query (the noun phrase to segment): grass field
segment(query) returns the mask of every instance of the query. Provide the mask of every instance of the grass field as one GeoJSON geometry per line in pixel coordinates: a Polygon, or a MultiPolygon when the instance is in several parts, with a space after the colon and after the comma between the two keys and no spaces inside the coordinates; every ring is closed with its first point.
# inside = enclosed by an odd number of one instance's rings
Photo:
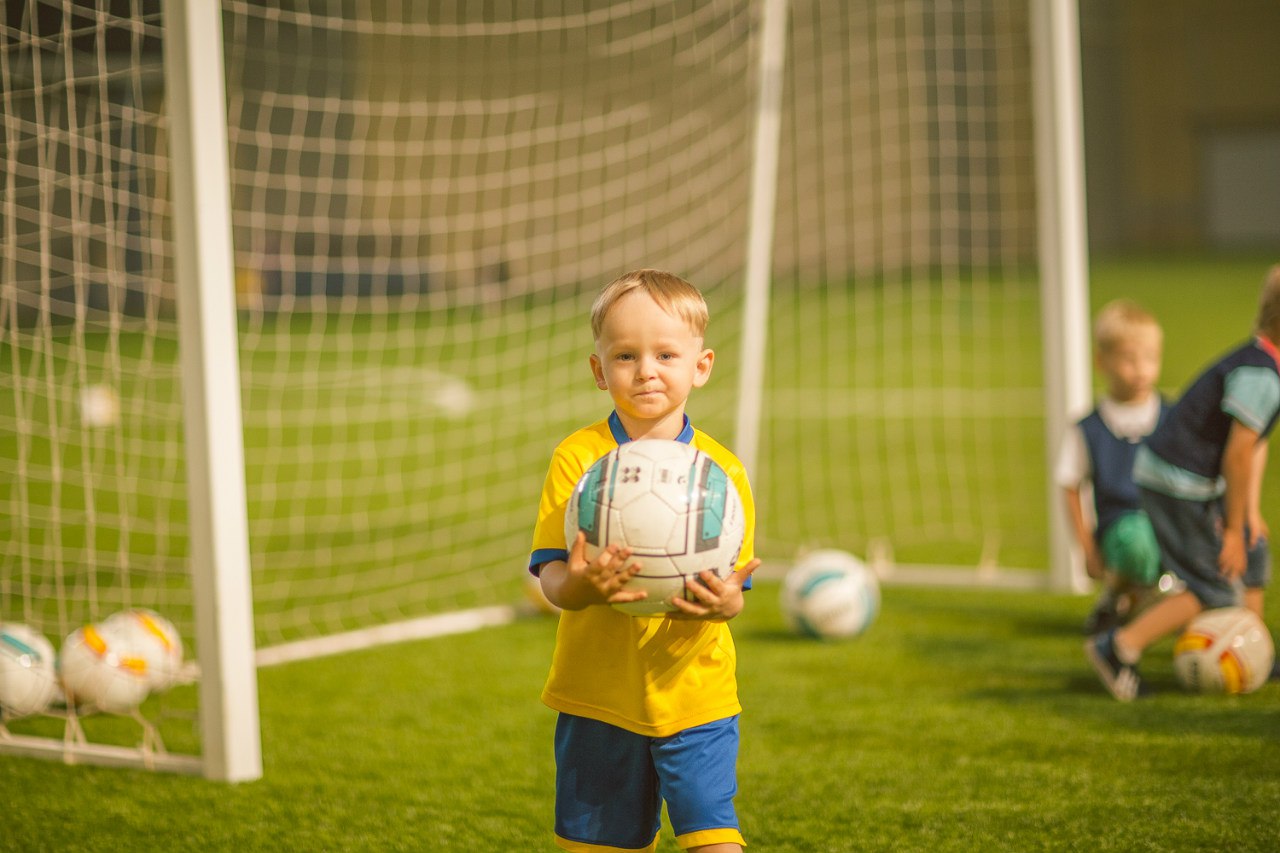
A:
{"type": "MultiPolygon", "coordinates": [[[[738,807],[750,849],[780,853],[840,853],[844,851],[1273,851],[1280,848],[1280,779],[1271,768],[1280,767],[1280,684],[1237,698],[1186,696],[1174,687],[1168,642],[1152,650],[1145,670],[1159,694],[1129,706],[1115,702],[1096,684],[1081,655],[1078,627],[1088,603],[1081,599],[1040,594],[888,588],[880,619],[863,639],[828,645],[786,635],[776,605],[776,585],[761,583],[735,625],[744,711],[738,807]]],[[[536,617],[498,629],[272,668],[260,672],[265,778],[233,787],[191,778],[59,765],[28,759],[0,758],[0,800],[6,803],[0,851],[442,851],[529,851],[550,849],[553,713],[536,702],[553,643],[553,621],[536,617]]],[[[659,850],[676,850],[667,827],[659,850]]]]}

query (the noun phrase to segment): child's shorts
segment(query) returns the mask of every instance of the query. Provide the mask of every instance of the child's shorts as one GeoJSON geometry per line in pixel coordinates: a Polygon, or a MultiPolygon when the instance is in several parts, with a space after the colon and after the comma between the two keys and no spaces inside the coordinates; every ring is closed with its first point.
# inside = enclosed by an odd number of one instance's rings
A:
{"type": "Polygon", "coordinates": [[[1242,589],[1265,588],[1269,582],[1271,572],[1269,545],[1263,537],[1248,551],[1246,569],[1241,583],[1232,583],[1219,571],[1218,558],[1221,550],[1224,519],[1221,500],[1199,501],[1184,500],[1141,488],[1143,505],[1150,519],[1160,546],[1163,566],[1181,579],[1206,609],[1242,605],[1242,589]]]}
{"type": "Polygon", "coordinates": [[[555,737],[556,777],[555,829],[558,846],[569,851],[653,851],[656,847],[663,801],[681,848],[729,841],[744,845],[732,801],[736,793],[736,764],[739,736],[737,715],[660,738],[645,737],[599,721],[562,713],[558,718],[555,737]]]}
{"type": "Polygon", "coordinates": [[[1158,581],[1160,574],[1160,550],[1151,522],[1146,513],[1139,510],[1124,514],[1107,526],[1100,539],[1102,555],[1106,565],[1127,580],[1145,586],[1151,586],[1158,581]]]}

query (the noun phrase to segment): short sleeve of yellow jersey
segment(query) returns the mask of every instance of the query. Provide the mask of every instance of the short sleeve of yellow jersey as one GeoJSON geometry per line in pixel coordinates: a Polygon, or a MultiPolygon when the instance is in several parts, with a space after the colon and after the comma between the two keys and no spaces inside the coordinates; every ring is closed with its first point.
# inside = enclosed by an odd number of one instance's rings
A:
{"type": "Polygon", "coordinates": [[[605,455],[617,446],[605,419],[597,423],[573,433],[558,445],[553,454],[540,499],[528,569],[536,575],[544,563],[567,559],[568,553],[563,530],[566,505],[578,481],[592,463],[605,455]]]}

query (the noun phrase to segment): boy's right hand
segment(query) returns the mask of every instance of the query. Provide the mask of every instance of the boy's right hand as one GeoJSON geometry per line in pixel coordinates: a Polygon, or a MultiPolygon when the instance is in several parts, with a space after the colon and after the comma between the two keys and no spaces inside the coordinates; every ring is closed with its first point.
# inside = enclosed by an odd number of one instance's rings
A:
{"type": "Polygon", "coordinates": [[[1222,574],[1229,580],[1236,580],[1244,574],[1247,564],[1247,552],[1244,533],[1239,530],[1225,529],[1222,536],[1222,546],[1218,558],[1219,568],[1222,574]]]}
{"type": "Polygon", "coordinates": [[[571,547],[567,565],[569,575],[576,583],[585,583],[594,589],[603,602],[611,604],[639,601],[647,597],[646,591],[626,589],[626,584],[641,568],[639,561],[629,561],[632,553],[631,549],[609,544],[590,561],[586,556],[585,535],[580,530],[571,547]]]}
{"type": "Polygon", "coordinates": [[[1091,540],[1083,547],[1083,553],[1086,572],[1089,577],[1096,580],[1102,579],[1106,573],[1106,569],[1103,558],[1094,542],[1091,540]]]}

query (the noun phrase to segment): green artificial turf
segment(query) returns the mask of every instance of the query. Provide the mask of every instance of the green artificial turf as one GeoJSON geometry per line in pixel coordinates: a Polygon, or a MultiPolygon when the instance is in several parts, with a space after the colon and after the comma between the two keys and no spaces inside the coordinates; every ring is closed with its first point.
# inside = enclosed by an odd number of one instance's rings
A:
{"type": "MultiPolygon", "coordinates": [[[[788,635],[776,605],[777,585],[761,582],[733,627],[738,645],[743,713],[738,806],[749,849],[761,851],[1181,851],[1280,849],[1280,825],[1270,818],[1280,806],[1280,684],[1243,697],[1189,696],[1176,689],[1167,641],[1152,649],[1144,668],[1158,694],[1128,706],[1116,702],[1096,683],[1081,654],[1079,626],[1089,603],[1079,598],[1027,593],[886,588],[881,616],[866,636],[847,643],[822,643],[788,635]]],[[[537,701],[555,634],[551,619],[533,618],[500,628],[265,669],[260,674],[265,777],[235,786],[164,774],[82,767],[0,756],[0,800],[6,803],[0,851],[531,851],[552,849],[552,713],[537,701]]],[[[676,850],[668,827],[658,849],[676,850]]]]}

